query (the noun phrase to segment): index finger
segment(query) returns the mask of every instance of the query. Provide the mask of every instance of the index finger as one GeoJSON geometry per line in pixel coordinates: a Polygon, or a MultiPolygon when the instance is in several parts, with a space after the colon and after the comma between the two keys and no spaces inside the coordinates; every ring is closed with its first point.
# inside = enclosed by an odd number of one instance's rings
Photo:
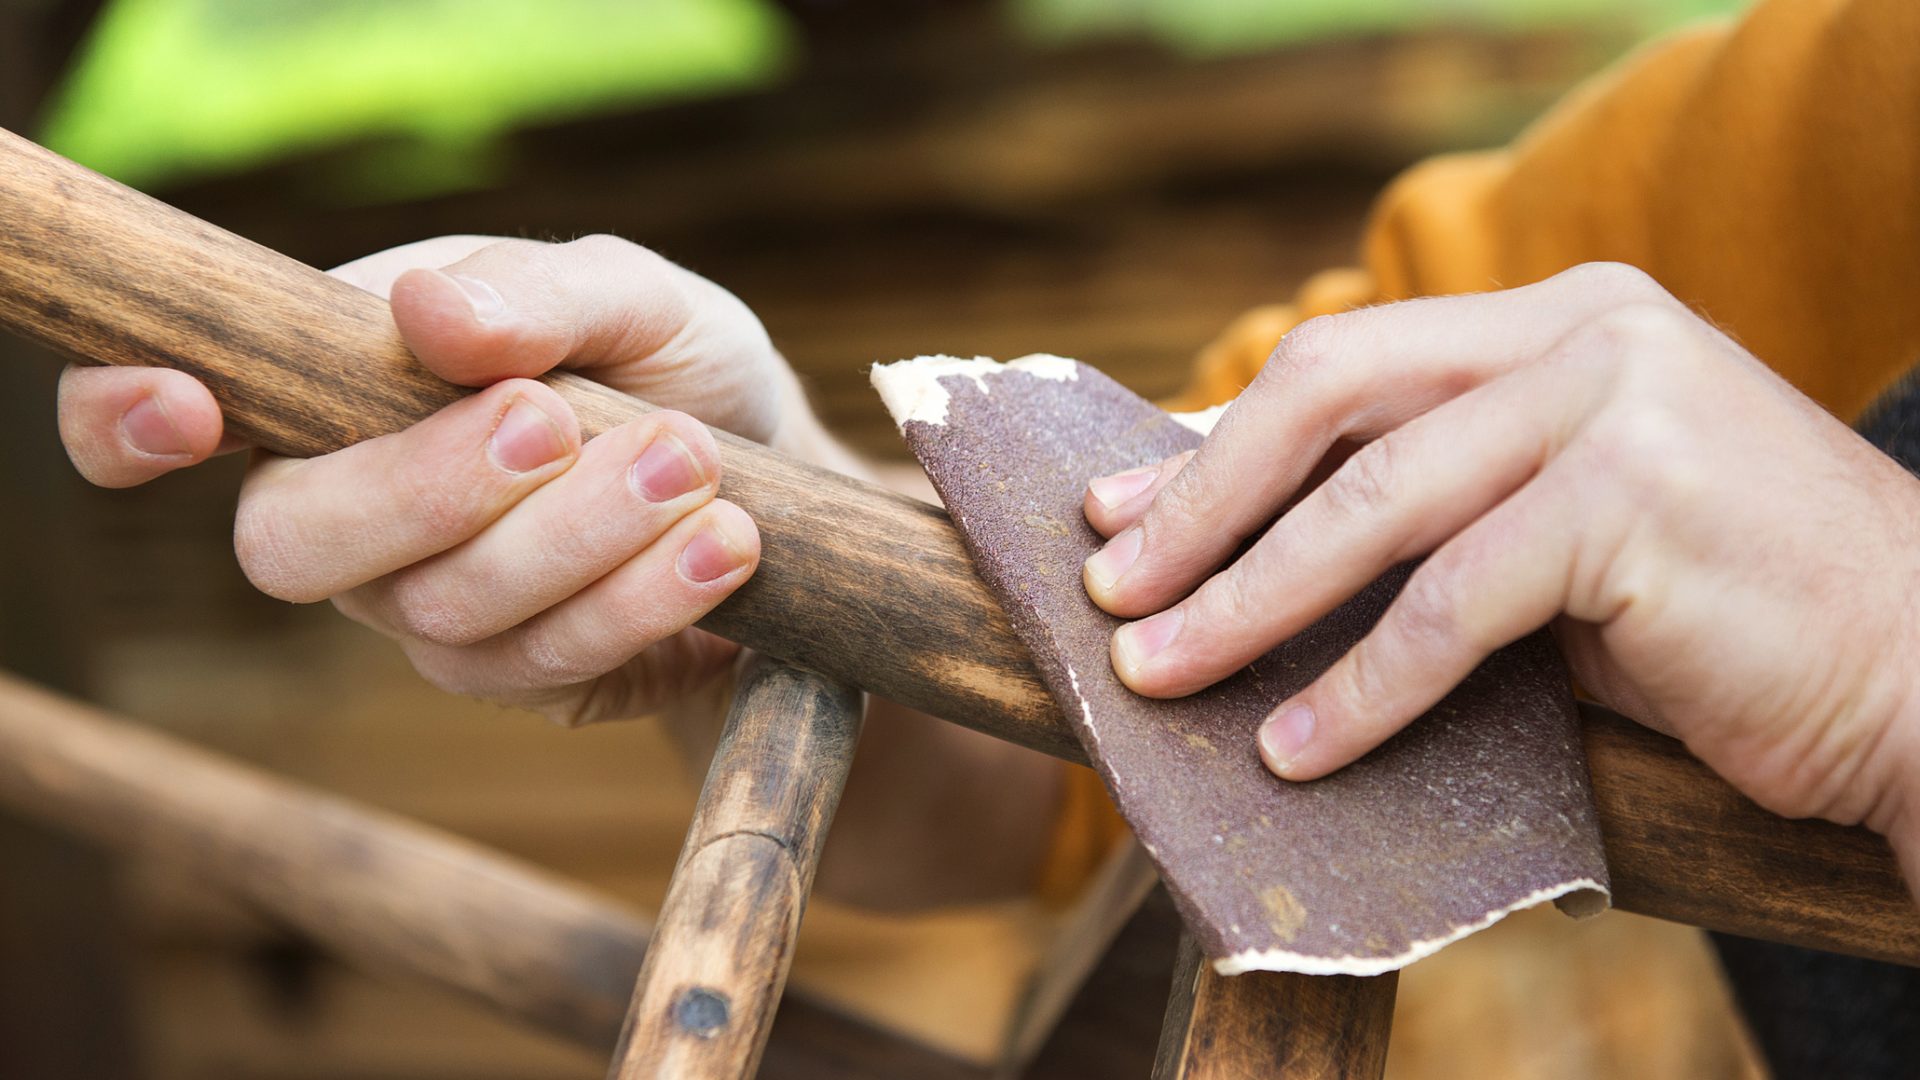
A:
{"type": "Polygon", "coordinates": [[[1224,415],[1190,463],[1169,480],[1142,515],[1087,561],[1082,577],[1094,603],[1116,616],[1137,617],[1162,610],[1183,597],[1280,512],[1338,440],[1369,441],[1526,361],[1546,353],[1571,330],[1607,309],[1652,298],[1673,302],[1657,284],[1636,269],[1609,264],[1589,264],[1529,286],[1496,293],[1416,300],[1311,320],[1287,335],[1255,381],[1224,415]]]}

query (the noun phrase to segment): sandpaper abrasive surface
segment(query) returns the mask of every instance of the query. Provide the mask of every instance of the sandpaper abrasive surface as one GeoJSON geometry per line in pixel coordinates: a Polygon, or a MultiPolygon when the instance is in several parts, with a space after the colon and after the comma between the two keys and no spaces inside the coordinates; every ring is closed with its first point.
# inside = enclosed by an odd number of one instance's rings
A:
{"type": "Polygon", "coordinates": [[[1033,357],[1008,365],[930,357],[875,368],[875,382],[956,523],[984,581],[1001,602],[1127,820],[1154,860],[1199,943],[1223,974],[1252,970],[1371,974],[1397,969],[1522,907],[1553,899],[1583,914],[1606,906],[1606,869],[1569,686],[1558,654],[1542,633],[1500,651],[1428,714],[1358,763],[1310,784],[1282,782],[1263,767],[1255,744],[1258,722],[1335,661],[1376,622],[1405,576],[1396,572],[1236,675],[1190,698],[1151,701],[1120,684],[1109,662],[1109,637],[1121,622],[1093,605],[1082,586],[1081,564],[1102,543],[1081,512],[1087,479],[1155,462],[1200,444],[1201,435],[1088,366],[1054,357],[1033,357]]]}

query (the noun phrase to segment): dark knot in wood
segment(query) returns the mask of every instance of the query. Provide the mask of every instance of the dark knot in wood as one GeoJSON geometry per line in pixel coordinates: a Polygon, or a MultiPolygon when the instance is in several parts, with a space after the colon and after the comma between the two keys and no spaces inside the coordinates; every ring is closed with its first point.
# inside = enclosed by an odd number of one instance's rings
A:
{"type": "Polygon", "coordinates": [[[692,987],[683,991],[675,1000],[671,1008],[671,1014],[676,1025],[689,1034],[702,1039],[710,1039],[726,1028],[730,1018],[730,1002],[725,994],[703,987],[692,987]]]}

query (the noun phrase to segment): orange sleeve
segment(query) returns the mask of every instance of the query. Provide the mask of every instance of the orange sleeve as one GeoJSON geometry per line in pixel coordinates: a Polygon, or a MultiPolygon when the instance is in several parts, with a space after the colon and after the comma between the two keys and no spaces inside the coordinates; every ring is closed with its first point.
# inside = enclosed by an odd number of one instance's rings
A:
{"type": "MultiPolygon", "coordinates": [[[[1375,206],[1362,245],[1364,268],[1327,271],[1309,280],[1292,301],[1245,313],[1199,355],[1188,387],[1167,405],[1185,410],[1226,402],[1250,382],[1283,334],[1307,318],[1389,300],[1491,290],[1534,282],[1582,262],[1608,260],[1637,265],[1828,409],[1849,420],[1920,357],[1920,5],[1913,0],[1763,0],[1740,23],[1699,25],[1643,48],[1571,94],[1504,150],[1439,157],[1415,167],[1390,185],[1375,206]]],[[[1074,769],[1056,847],[1064,859],[1083,860],[1090,845],[1109,843],[1121,827],[1094,774],[1074,769]],[[1106,816],[1089,821],[1089,803],[1106,816]]]]}
{"type": "Polygon", "coordinates": [[[1920,62],[1920,5],[1908,0],[1765,0],[1736,25],[1710,24],[1674,35],[1639,51],[1573,93],[1505,150],[1435,158],[1399,177],[1378,201],[1363,241],[1363,268],[1318,275],[1289,305],[1261,310],[1237,322],[1203,353],[1180,406],[1227,401],[1249,382],[1285,329],[1306,318],[1372,302],[1518,286],[1590,260],[1621,261],[1643,269],[1814,398],[1849,419],[1920,356],[1920,62]]]}

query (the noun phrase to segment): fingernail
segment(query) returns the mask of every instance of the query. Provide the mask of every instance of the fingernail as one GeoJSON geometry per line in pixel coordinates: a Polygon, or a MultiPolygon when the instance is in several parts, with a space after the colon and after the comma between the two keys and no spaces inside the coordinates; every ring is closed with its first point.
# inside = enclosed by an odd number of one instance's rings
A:
{"type": "Polygon", "coordinates": [[[703,487],[707,483],[704,470],[683,443],[673,434],[663,431],[656,436],[636,459],[629,472],[630,481],[638,493],[650,502],[659,503],[668,501],[703,487]]]}
{"type": "Polygon", "coordinates": [[[137,450],[148,455],[167,457],[184,455],[192,452],[185,437],[174,424],[161,405],[151,397],[144,397],[123,414],[120,424],[126,441],[137,450]]]}
{"type": "Polygon", "coordinates": [[[1122,662],[1129,671],[1136,671],[1143,664],[1162,651],[1176,636],[1183,621],[1183,610],[1174,608],[1122,627],[1115,634],[1115,640],[1122,662]]]}
{"type": "Polygon", "coordinates": [[[1127,529],[1088,559],[1085,564],[1086,574],[1102,592],[1110,591],[1118,580],[1136,560],[1140,552],[1142,541],[1142,535],[1138,525],[1127,529]]]}
{"type": "Polygon", "coordinates": [[[678,560],[678,570],[685,579],[697,585],[725,577],[745,564],[745,557],[718,525],[710,524],[695,535],[682,551],[678,560]]]}
{"type": "Polygon", "coordinates": [[[490,454],[497,465],[511,473],[526,473],[559,459],[567,453],[567,443],[558,426],[545,412],[522,397],[516,397],[496,426],[489,443],[490,454]]]}
{"type": "Polygon", "coordinates": [[[1138,468],[1095,479],[1089,482],[1089,490],[1103,506],[1111,510],[1123,505],[1150,487],[1159,470],[1157,465],[1138,468]]]}
{"type": "Polygon", "coordinates": [[[504,313],[506,309],[503,297],[496,289],[485,281],[460,275],[441,272],[466,295],[473,316],[477,321],[486,322],[504,313]]]}
{"type": "Polygon", "coordinates": [[[1262,726],[1259,738],[1267,760],[1274,770],[1283,775],[1313,737],[1316,720],[1311,708],[1303,703],[1285,707],[1262,726]]]}

